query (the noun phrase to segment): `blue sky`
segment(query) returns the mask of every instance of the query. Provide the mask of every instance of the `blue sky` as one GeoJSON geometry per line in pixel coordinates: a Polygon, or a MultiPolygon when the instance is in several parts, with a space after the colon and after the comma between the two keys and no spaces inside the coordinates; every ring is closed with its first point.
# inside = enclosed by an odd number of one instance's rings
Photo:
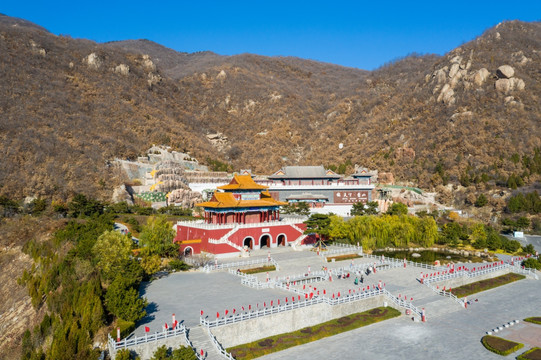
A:
{"type": "Polygon", "coordinates": [[[541,21],[541,0],[519,1],[388,1],[244,1],[133,1],[129,2],[73,1],[10,1],[0,3],[0,13],[29,20],[42,26],[55,34],[68,34],[75,38],[86,38],[100,42],[142,38],[154,41],[178,51],[189,52],[208,50],[224,55],[251,53],[272,56],[293,56],[371,70],[389,61],[413,52],[443,54],[483,33],[487,29],[504,20],[541,21]]]}

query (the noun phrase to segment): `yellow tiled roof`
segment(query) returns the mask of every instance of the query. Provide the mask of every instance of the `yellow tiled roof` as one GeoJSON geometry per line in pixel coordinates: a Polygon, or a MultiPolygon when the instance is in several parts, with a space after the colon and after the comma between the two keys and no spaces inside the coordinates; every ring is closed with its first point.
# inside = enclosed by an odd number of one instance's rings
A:
{"type": "Polygon", "coordinates": [[[218,189],[227,190],[234,190],[238,189],[247,190],[259,190],[266,189],[269,187],[255,183],[250,175],[238,175],[237,173],[228,185],[219,186],[218,189]]]}
{"type": "Polygon", "coordinates": [[[287,203],[279,201],[274,200],[267,191],[263,191],[260,199],[256,200],[239,200],[235,199],[233,193],[221,192],[215,192],[213,198],[209,201],[201,203],[196,204],[196,206],[212,208],[231,208],[254,207],[264,207],[279,206],[286,205],[287,203]]]}

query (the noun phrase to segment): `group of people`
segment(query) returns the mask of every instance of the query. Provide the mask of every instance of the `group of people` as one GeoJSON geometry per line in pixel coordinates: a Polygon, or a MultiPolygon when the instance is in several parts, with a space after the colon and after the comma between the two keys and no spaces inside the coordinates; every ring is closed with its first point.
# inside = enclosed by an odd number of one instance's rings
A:
{"type": "Polygon", "coordinates": [[[362,284],[364,281],[364,277],[362,274],[359,279],[359,277],[357,277],[355,278],[354,283],[356,285],[358,285],[360,283],[362,284]]]}

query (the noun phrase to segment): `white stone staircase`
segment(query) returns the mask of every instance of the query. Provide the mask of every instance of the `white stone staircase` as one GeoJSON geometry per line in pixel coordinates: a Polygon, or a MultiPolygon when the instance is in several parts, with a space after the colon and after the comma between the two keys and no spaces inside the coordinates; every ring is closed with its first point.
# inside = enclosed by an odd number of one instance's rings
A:
{"type": "Polygon", "coordinates": [[[209,243],[216,244],[226,244],[236,249],[241,252],[245,252],[244,251],[243,247],[236,244],[230,241],[229,242],[229,237],[235,232],[238,230],[238,227],[234,227],[233,229],[228,232],[219,239],[218,240],[214,239],[208,239],[209,243]]]}
{"type": "Polygon", "coordinates": [[[222,359],[222,357],[215,347],[207,333],[206,329],[200,326],[195,327],[191,328],[190,327],[188,336],[189,340],[192,343],[193,349],[194,347],[199,355],[202,348],[206,356],[205,359],[210,360],[217,360],[222,359]]]}
{"type": "Polygon", "coordinates": [[[233,228],[219,239],[221,241],[230,239],[228,238],[240,228],[236,226],[235,226],[233,228]]]}
{"type": "Polygon", "coordinates": [[[296,239],[292,244],[291,242],[291,247],[296,251],[300,251],[303,250],[296,247],[299,246],[300,246],[302,242],[308,235],[304,234],[301,235],[301,236],[296,239]]]}
{"type": "Polygon", "coordinates": [[[303,249],[298,249],[297,246],[299,246],[302,242],[307,236],[308,235],[305,235],[303,230],[294,224],[288,224],[296,230],[300,232],[301,234],[294,242],[290,243],[291,247],[296,251],[300,251],[303,249]]]}

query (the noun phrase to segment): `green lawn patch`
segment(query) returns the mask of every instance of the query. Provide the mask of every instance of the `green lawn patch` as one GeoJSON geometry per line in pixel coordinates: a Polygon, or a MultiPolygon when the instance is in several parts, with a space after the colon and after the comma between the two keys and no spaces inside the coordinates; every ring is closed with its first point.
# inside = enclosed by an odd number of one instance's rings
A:
{"type": "Polygon", "coordinates": [[[239,271],[245,274],[253,274],[257,273],[273,271],[277,269],[276,268],[273,264],[272,266],[266,266],[248,269],[242,269],[239,271]]]}
{"type": "Polygon", "coordinates": [[[350,260],[348,259],[362,258],[362,256],[357,254],[344,254],[346,255],[341,255],[329,257],[327,257],[327,262],[331,262],[334,258],[335,261],[350,260]]]}
{"type": "Polygon", "coordinates": [[[525,318],[524,321],[536,324],[541,325],[541,317],[528,317],[530,318],[525,318]]]}
{"type": "Polygon", "coordinates": [[[504,275],[471,283],[466,285],[455,288],[452,289],[452,293],[459,298],[501,286],[515,281],[520,280],[525,278],[525,276],[513,273],[509,273],[504,275]]]}
{"type": "Polygon", "coordinates": [[[517,360],[541,360],[541,348],[537,347],[535,347],[525,352],[517,357],[517,360]]]}
{"type": "Polygon", "coordinates": [[[522,343],[518,343],[501,338],[495,336],[487,335],[480,339],[485,348],[497,354],[505,356],[510,354],[516,351],[524,346],[522,343]]]}
{"type": "Polygon", "coordinates": [[[229,348],[226,350],[238,360],[246,360],[256,358],[268,354],[306,343],[318,340],[322,338],[335,335],[344,332],[399,316],[402,312],[390,307],[379,307],[367,311],[346,316],[313,326],[304,328],[293,332],[276,335],[253,342],[229,348]]]}

